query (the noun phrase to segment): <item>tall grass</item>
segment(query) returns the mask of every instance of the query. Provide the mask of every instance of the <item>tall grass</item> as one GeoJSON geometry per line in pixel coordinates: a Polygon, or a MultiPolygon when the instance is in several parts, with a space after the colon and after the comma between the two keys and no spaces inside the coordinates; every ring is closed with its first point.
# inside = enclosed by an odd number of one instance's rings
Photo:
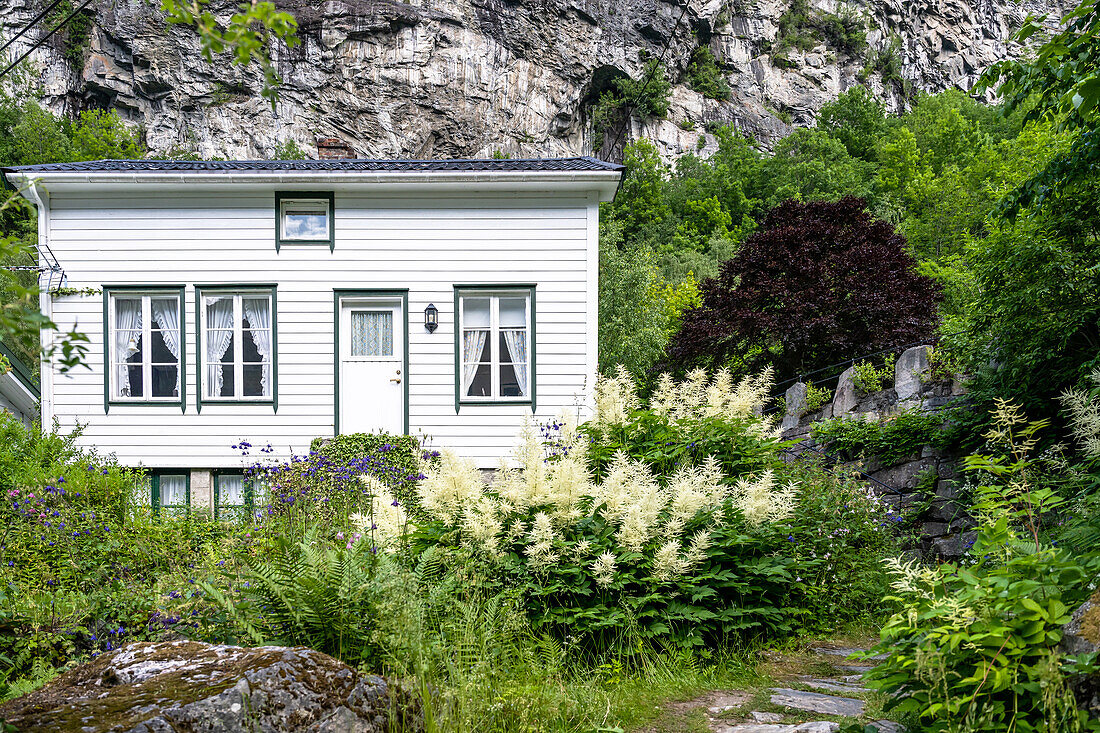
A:
{"type": "Polygon", "coordinates": [[[424,700],[425,728],[429,733],[502,733],[544,731],[588,733],[629,729],[654,718],[667,699],[689,697],[714,687],[743,684],[754,674],[747,650],[729,650],[705,663],[692,653],[661,651],[624,637],[616,649],[596,658],[571,642],[533,633],[516,599],[505,594],[485,596],[464,586],[461,579],[441,572],[439,563],[429,551],[412,570],[386,557],[377,566],[379,637],[384,674],[407,681],[424,700]]]}

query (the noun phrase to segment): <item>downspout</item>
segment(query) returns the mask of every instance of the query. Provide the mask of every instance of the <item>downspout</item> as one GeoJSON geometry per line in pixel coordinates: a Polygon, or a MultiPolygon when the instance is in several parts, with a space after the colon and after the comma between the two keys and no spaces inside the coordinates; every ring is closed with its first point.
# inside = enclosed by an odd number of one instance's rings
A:
{"type": "MultiPolygon", "coordinates": [[[[43,252],[49,252],[49,199],[47,193],[38,191],[36,180],[28,179],[26,188],[23,192],[36,208],[38,217],[38,245],[36,249],[40,268],[48,267],[51,263],[47,262],[43,252]]],[[[53,424],[53,388],[54,376],[51,363],[46,357],[40,357],[40,394],[41,426],[46,429],[53,424]]],[[[39,306],[41,314],[49,320],[53,320],[51,295],[48,288],[40,290],[39,306]]],[[[52,329],[41,329],[40,334],[43,353],[48,353],[54,344],[56,332],[52,329]]]]}

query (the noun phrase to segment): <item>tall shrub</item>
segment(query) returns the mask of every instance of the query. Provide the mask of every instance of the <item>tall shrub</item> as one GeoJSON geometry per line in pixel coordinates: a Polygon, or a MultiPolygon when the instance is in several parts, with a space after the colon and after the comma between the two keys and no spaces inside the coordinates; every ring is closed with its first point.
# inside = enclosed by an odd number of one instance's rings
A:
{"type": "Polygon", "coordinates": [[[769,213],[762,228],[747,239],[738,253],[723,265],[719,276],[701,284],[702,305],[683,314],[681,327],[669,346],[671,364],[682,369],[697,365],[734,365],[740,373],[754,372],[769,362],[775,364],[778,378],[793,376],[820,366],[931,336],[935,323],[939,286],[916,272],[916,262],[906,250],[905,241],[889,224],[871,219],[860,199],[849,197],[836,202],[785,202],[769,213]]]}

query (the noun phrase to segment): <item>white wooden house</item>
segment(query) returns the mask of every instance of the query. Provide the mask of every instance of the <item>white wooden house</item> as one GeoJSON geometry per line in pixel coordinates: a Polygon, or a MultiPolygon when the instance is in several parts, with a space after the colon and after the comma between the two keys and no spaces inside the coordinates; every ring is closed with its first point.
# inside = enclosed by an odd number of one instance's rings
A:
{"type": "Polygon", "coordinates": [[[85,425],[82,442],[116,455],[121,463],[150,468],[163,502],[210,506],[220,481],[223,495],[237,494],[242,458],[232,447],[244,439],[258,448],[271,444],[276,458],[306,453],[313,437],[378,430],[427,436],[435,447],[450,447],[490,468],[509,452],[524,417],[542,420],[586,402],[597,368],[598,205],[616,194],[622,167],[590,158],[567,159],[412,161],[338,160],[302,161],[96,161],[6,168],[3,175],[38,208],[40,249],[51,252],[65,272],[65,290],[42,298],[41,308],[64,331],[74,327],[92,339],[86,366],[63,375],[44,367],[41,378],[41,424],[85,425]],[[63,294],[89,287],[95,294],[63,294]]]}

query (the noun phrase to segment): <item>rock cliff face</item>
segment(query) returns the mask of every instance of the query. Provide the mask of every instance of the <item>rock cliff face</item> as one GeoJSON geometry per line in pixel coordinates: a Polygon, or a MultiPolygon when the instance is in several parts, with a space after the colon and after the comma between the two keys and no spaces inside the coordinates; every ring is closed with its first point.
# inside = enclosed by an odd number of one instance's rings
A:
{"type": "MultiPolygon", "coordinates": [[[[497,151],[521,156],[595,154],[616,158],[623,140],[642,136],[655,140],[666,158],[712,149],[714,124],[734,124],[767,145],[789,132],[791,125],[811,124],[820,106],[854,84],[865,83],[893,108],[903,104],[907,92],[970,86],[986,64],[1015,52],[1004,40],[1030,11],[1058,18],[1073,0],[808,0],[813,17],[861,18],[867,28],[865,49],[845,52],[820,34],[803,34],[793,48],[779,27],[793,0],[333,0],[278,0],[278,5],[299,17],[301,47],[274,49],[284,86],[274,111],[259,95],[259,73],[231,67],[227,60],[202,61],[196,35],[188,28],[167,28],[156,4],[143,0],[96,0],[88,42],[75,49],[62,38],[34,53],[47,104],[56,111],[105,106],[142,125],[153,152],[188,149],[205,156],[262,157],[271,155],[277,144],[292,140],[314,155],[318,138],[341,138],[360,157],[482,157],[497,151]],[[634,119],[596,138],[591,118],[594,101],[620,76],[642,77],[646,57],[661,57],[673,84],[671,109],[665,119],[634,119]],[[707,99],[688,87],[685,70],[699,45],[710,47],[732,92],[728,100],[707,99]]],[[[3,38],[35,16],[46,0],[0,0],[3,38]]],[[[233,4],[214,0],[213,10],[228,15],[233,4]]]]}

